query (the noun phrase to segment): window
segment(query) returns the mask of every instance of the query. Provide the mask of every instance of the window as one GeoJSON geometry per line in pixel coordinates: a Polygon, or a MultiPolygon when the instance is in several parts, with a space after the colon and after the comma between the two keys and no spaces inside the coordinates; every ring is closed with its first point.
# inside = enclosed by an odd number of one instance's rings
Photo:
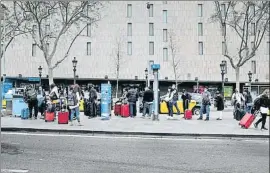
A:
{"type": "Polygon", "coordinates": [[[154,55],[154,42],[149,42],[149,55],[154,55]]]}
{"type": "Polygon", "coordinates": [[[163,4],[167,4],[167,1],[163,1],[163,4]]]}
{"type": "Polygon", "coordinates": [[[255,15],[255,5],[251,5],[250,7],[250,11],[251,17],[254,17],[255,15]]]}
{"type": "Polygon", "coordinates": [[[255,23],[251,23],[251,35],[254,36],[255,34],[255,23]]]}
{"type": "Polygon", "coordinates": [[[256,74],[256,61],[254,59],[252,62],[251,60],[251,65],[252,73],[255,74],[256,74]]]}
{"type": "Polygon", "coordinates": [[[130,55],[132,55],[132,42],[128,42],[127,50],[127,54],[130,55]]]}
{"type": "Polygon", "coordinates": [[[198,23],[198,34],[199,36],[203,36],[203,24],[202,23],[198,23]]]}
{"type": "Polygon", "coordinates": [[[127,34],[128,36],[132,36],[132,23],[128,23],[128,24],[127,28],[128,26],[127,30],[127,34]]]}
{"type": "Polygon", "coordinates": [[[153,17],[153,4],[149,4],[150,6],[149,11],[148,9],[149,13],[149,17],[153,17]]]}
{"type": "Polygon", "coordinates": [[[36,44],[32,44],[32,56],[35,57],[36,55],[36,49],[37,45],[36,44]]]}
{"type": "Polygon", "coordinates": [[[91,34],[91,24],[89,24],[91,23],[87,24],[87,36],[89,36],[90,38],[91,34]]]}
{"type": "Polygon", "coordinates": [[[224,18],[226,12],[226,8],[225,4],[221,4],[221,14],[224,18]]]}
{"type": "Polygon", "coordinates": [[[47,24],[45,26],[45,33],[48,37],[50,30],[50,26],[51,25],[47,24]]]}
{"type": "Polygon", "coordinates": [[[203,15],[203,5],[202,4],[198,4],[198,17],[202,17],[203,15]]]}
{"type": "Polygon", "coordinates": [[[224,23],[222,23],[222,36],[226,36],[226,24],[224,23]]]}
{"type": "Polygon", "coordinates": [[[163,23],[167,23],[167,10],[163,10],[163,23]]]}
{"type": "Polygon", "coordinates": [[[267,49],[267,55],[270,55],[270,42],[267,42],[267,46],[266,51],[267,49]]]}
{"type": "Polygon", "coordinates": [[[154,23],[149,23],[149,36],[154,36],[154,23]]]}
{"type": "Polygon", "coordinates": [[[167,29],[163,29],[163,41],[166,42],[168,41],[168,34],[167,29]]]}
{"type": "Polygon", "coordinates": [[[252,51],[255,47],[255,46],[254,42],[251,42],[251,49],[252,51]]]}
{"type": "Polygon", "coordinates": [[[226,55],[226,47],[225,42],[222,42],[222,55],[226,55]]]}
{"type": "Polygon", "coordinates": [[[130,18],[132,17],[132,4],[128,4],[127,7],[127,17],[130,18]]]}
{"type": "Polygon", "coordinates": [[[87,42],[87,55],[91,55],[91,42],[87,42]]]}
{"type": "Polygon", "coordinates": [[[199,46],[199,55],[203,55],[203,42],[199,42],[198,48],[199,46]]]}
{"type": "Polygon", "coordinates": [[[168,61],[168,49],[167,48],[163,48],[163,61],[168,61]]]}
{"type": "Polygon", "coordinates": [[[37,30],[37,25],[33,25],[32,28],[34,38],[35,36],[36,38],[37,30]]]}

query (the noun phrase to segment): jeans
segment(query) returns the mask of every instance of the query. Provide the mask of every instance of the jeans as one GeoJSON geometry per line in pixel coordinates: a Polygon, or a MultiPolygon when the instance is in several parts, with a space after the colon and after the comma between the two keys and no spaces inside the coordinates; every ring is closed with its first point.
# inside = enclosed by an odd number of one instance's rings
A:
{"type": "Polygon", "coordinates": [[[147,108],[149,113],[148,116],[152,116],[151,115],[153,111],[152,108],[153,107],[153,103],[151,102],[145,102],[143,106],[143,116],[147,115],[146,114],[147,108]]]}
{"type": "Polygon", "coordinates": [[[251,113],[252,106],[246,105],[245,108],[245,110],[247,113],[251,113]]]}
{"type": "Polygon", "coordinates": [[[169,116],[173,117],[173,103],[171,102],[165,102],[167,103],[168,113],[169,116]]]}
{"type": "Polygon", "coordinates": [[[129,103],[129,109],[130,115],[131,117],[135,116],[136,112],[136,103],[130,102],[129,103]]]}
{"type": "Polygon", "coordinates": [[[180,110],[177,104],[177,101],[173,101],[172,103],[173,107],[174,105],[176,109],[179,116],[181,114],[180,111],[180,110]]]}
{"type": "Polygon", "coordinates": [[[71,112],[70,117],[71,115],[70,120],[71,121],[73,120],[74,112],[76,115],[76,119],[77,117],[78,122],[80,122],[80,116],[79,118],[80,112],[79,111],[79,107],[75,107],[77,108],[71,109],[71,112]]]}
{"type": "Polygon", "coordinates": [[[210,110],[210,105],[203,105],[202,103],[200,111],[200,118],[202,118],[204,113],[206,113],[206,118],[209,118],[210,110]]]}

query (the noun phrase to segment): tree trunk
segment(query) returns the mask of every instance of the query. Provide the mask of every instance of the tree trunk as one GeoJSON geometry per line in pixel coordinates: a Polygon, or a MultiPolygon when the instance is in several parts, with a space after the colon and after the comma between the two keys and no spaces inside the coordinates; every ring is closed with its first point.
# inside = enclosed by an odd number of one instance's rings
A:
{"type": "Polygon", "coordinates": [[[117,78],[116,91],[116,99],[118,98],[118,94],[119,84],[119,80],[117,76],[117,78]]]}
{"type": "Polygon", "coordinates": [[[49,85],[53,84],[54,83],[53,78],[53,70],[51,62],[48,62],[48,73],[49,81],[49,85]]]}
{"type": "Polygon", "coordinates": [[[240,80],[239,82],[240,78],[239,80],[240,71],[239,67],[237,67],[235,68],[236,80],[236,88],[240,93],[240,80]]]}

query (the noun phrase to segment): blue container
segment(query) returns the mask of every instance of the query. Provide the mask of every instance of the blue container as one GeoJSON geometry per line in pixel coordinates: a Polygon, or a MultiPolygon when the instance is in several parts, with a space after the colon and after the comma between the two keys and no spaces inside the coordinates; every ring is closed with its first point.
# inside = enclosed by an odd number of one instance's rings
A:
{"type": "Polygon", "coordinates": [[[12,115],[16,117],[17,116],[21,116],[21,114],[23,109],[28,108],[28,106],[26,102],[25,104],[23,97],[13,95],[15,96],[13,96],[12,105],[12,115]]]}
{"type": "Polygon", "coordinates": [[[29,108],[24,108],[23,110],[22,108],[21,115],[21,119],[28,119],[29,117],[29,108]]]}

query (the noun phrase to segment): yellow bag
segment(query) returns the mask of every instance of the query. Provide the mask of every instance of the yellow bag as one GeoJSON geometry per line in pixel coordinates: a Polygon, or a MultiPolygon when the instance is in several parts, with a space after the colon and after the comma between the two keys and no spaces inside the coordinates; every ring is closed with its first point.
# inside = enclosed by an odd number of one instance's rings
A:
{"type": "Polygon", "coordinates": [[[79,108],[80,112],[84,112],[84,100],[82,98],[79,103],[79,108]]]}

